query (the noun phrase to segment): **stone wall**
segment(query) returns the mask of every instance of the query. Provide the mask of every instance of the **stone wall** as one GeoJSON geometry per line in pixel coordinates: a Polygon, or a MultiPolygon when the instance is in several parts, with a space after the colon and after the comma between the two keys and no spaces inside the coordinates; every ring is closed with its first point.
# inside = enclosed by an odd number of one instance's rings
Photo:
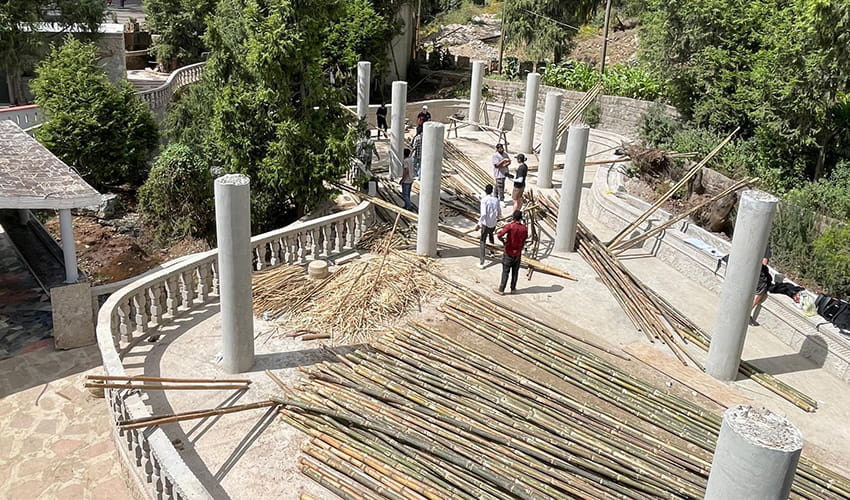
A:
{"type": "MultiPolygon", "coordinates": [[[[601,108],[600,122],[594,128],[616,133],[632,139],[637,138],[641,119],[655,103],[623,97],[611,96],[600,96],[599,101],[601,108]]],[[[488,88],[491,102],[502,103],[506,98],[508,105],[523,107],[526,81],[509,81],[485,79],[485,83],[488,88]]],[[[547,93],[552,92],[561,92],[564,96],[562,107],[562,114],[566,114],[584,97],[585,93],[576,91],[541,85],[538,97],[538,113],[542,114],[547,93]]],[[[674,107],[665,105],[664,109],[668,116],[679,118],[679,113],[674,107]]]]}

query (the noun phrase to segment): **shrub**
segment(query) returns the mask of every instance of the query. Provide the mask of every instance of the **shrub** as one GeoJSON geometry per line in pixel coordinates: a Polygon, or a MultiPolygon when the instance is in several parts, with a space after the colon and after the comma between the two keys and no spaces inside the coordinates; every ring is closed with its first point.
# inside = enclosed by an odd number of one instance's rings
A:
{"type": "Polygon", "coordinates": [[[586,124],[592,127],[598,125],[601,120],[601,107],[597,99],[592,102],[585,109],[583,113],[583,119],[586,124]]]}
{"type": "Polygon", "coordinates": [[[784,201],[779,204],[772,226],[770,241],[774,260],[777,266],[792,275],[801,279],[812,278],[812,264],[813,244],[819,235],[817,214],[813,211],[793,202],[784,201]]]}
{"type": "Polygon", "coordinates": [[[604,94],[647,100],[655,100],[660,98],[664,95],[662,82],[640,66],[625,64],[617,65],[610,68],[605,75],[600,76],[598,70],[583,62],[569,61],[568,62],[546,66],[542,76],[542,81],[546,85],[581,91],[587,91],[601,80],[604,86],[604,94]]]}
{"type": "Polygon", "coordinates": [[[98,49],[94,44],[81,42],[69,36],[62,45],[55,48],[37,68],[37,77],[30,83],[38,104],[49,118],[36,132],[36,138],[64,162],[77,170],[85,180],[97,189],[125,183],[140,185],[147,175],[149,156],[158,144],[158,135],[156,125],[145,103],[138,99],[132,86],[126,80],[113,84],[99,65],[98,49]]]}
{"type": "Polygon", "coordinates": [[[801,204],[826,216],[843,221],[850,221],[850,163],[842,163],[833,170],[828,178],[812,183],[806,183],[802,186],[791,191],[788,196],[801,204]]]}
{"type": "Polygon", "coordinates": [[[814,241],[812,260],[814,264],[813,276],[822,287],[831,295],[845,298],[850,297],[850,226],[828,229],[814,241]]]}
{"type": "Polygon", "coordinates": [[[139,190],[139,205],[146,222],[154,226],[156,239],[163,245],[190,235],[211,240],[214,223],[214,200],[212,178],[207,162],[188,146],[174,143],[168,146],[157,158],[146,182],[139,190]]]}

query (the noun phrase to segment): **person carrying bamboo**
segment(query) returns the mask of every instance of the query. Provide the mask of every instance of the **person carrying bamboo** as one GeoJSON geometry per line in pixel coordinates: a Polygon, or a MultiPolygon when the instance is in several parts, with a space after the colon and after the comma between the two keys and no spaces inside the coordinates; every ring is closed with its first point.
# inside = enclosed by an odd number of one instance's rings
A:
{"type": "Polygon", "coordinates": [[[476,229],[480,229],[480,254],[479,252],[480,261],[478,265],[479,269],[485,268],[485,260],[486,242],[488,238],[490,243],[494,245],[494,233],[497,221],[501,216],[501,204],[497,198],[493,195],[493,185],[488,183],[485,187],[485,196],[481,199],[480,208],[480,215],[476,229]]]}
{"type": "Polygon", "coordinates": [[[523,248],[528,237],[528,230],[526,226],[522,224],[522,211],[518,210],[513,213],[512,222],[504,226],[497,234],[498,238],[504,243],[504,253],[502,263],[502,270],[500,286],[493,291],[499,295],[504,295],[509,273],[511,277],[510,293],[514,293],[516,289],[518,278],[522,252],[523,248]]]}

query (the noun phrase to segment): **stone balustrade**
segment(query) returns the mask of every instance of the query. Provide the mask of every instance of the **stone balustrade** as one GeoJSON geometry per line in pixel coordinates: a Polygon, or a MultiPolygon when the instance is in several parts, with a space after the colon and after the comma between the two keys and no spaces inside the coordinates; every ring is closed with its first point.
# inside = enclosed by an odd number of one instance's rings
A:
{"type": "Polygon", "coordinates": [[[137,93],[138,97],[147,103],[154,117],[159,121],[164,119],[168,104],[170,103],[176,90],[186,85],[200,81],[206,62],[202,62],[182,67],[172,72],[168,79],[161,86],[148,90],[142,91],[137,93]]]}
{"type": "MultiPolygon", "coordinates": [[[[159,335],[162,327],[170,324],[175,318],[206,306],[219,293],[217,249],[183,258],[176,264],[140,278],[118,290],[109,297],[98,312],[97,339],[106,376],[128,376],[121,359],[131,348],[142,341],[159,335]]],[[[329,258],[353,248],[368,224],[369,202],[362,202],[356,208],[307,221],[300,221],[281,229],[254,236],[252,242],[254,269],[258,271],[282,264],[297,264],[320,258],[329,258]]],[[[190,499],[212,498],[208,491],[184,461],[163,430],[155,428],[121,431],[116,428],[115,439],[140,493],[147,498],[190,499]]],[[[134,390],[106,389],[105,394],[114,421],[144,417],[152,415],[139,392],[134,390]]]]}
{"type": "Polygon", "coordinates": [[[11,120],[24,130],[28,130],[41,124],[43,117],[40,107],[36,105],[26,105],[0,109],[0,120],[11,120]]]}

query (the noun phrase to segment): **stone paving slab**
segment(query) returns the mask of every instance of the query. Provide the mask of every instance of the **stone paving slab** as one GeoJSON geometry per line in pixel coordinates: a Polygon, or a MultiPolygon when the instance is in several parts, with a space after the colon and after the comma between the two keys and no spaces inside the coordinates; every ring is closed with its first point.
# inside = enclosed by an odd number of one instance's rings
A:
{"type": "Polygon", "coordinates": [[[66,351],[56,351],[49,347],[0,361],[0,471],[0,499],[63,499],[120,500],[133,498],[125,485],[118,454],[113,441],[109,413],[104,399],[95,398],[83,388],[84,376],[89,373],[100,373],[100,356],[96,346],[66,351]]]}

